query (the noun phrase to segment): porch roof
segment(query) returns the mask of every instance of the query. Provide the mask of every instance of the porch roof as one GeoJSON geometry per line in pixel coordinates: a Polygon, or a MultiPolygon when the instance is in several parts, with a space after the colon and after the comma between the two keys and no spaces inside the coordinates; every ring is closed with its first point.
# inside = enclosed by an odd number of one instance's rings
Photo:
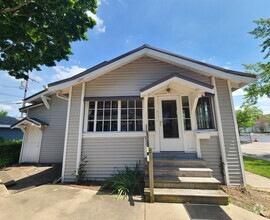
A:
{"type": "Polygon", "coordinates": [[[35,118],[32,118],[26,117],[24,118],[11,126],[11,130],[12,129],[16,127],[20,127],[18,126],[26,124],[31,124],[35,125],[39,127],[44,126],[46,127],[50,125],[49,124],[39,119],[35,118]]]}
{"type": "Polygon", "coordinates": [[[173,82],[175,82],[191,88],[198,89],[201,91],[213,94],[214,92],[213,87],[214,89],[214,86],[210,84],[203,82],[193,78],[188,77],[179,73],[172,73],[167,76],[156,81],[141,89],[141,96],[147,95],[148,94],[158,89],[168,85],[173,82]]]}

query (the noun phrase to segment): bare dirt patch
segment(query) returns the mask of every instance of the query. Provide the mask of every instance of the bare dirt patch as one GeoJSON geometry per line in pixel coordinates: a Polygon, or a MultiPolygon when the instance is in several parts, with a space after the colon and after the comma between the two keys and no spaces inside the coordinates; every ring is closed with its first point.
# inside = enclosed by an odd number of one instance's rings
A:
{"type": "Polygon", "coordinates": [[[270,193],[268,192],[260,191],[255,189],[248,186],[247,187],[239,186],[221,186],[221,187],[230,197],[230,202],[238,206],[253,212],[259,215],[264,215],[264,217],[270,218],[270,193]]]}

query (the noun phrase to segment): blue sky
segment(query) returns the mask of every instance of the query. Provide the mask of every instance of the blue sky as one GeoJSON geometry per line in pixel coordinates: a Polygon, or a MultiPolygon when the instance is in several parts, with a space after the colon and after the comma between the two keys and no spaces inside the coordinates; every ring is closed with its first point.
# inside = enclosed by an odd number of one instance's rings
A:
{"type": "MultiPolygon", "coordinates": [[[[29,75],[38,82],[30,81],[29,91],[28,95],[37,92],[50,82],[70,76],[80,72],[100,62],[111,59],[126,52],[142,45],[147,44],[167,50],[202,61],[223,67],[235,70],[244,71],[242,64],[251,64],[263,60],[263,55],[259,46],[260,41],[255,39],[248,32],[254,29],[255,25],[252,21],[261,18],[269,18],[270,0],[247,1],[241,0],[206,0],[202,1],[196,0],[169,0],[165,1],[157,0],[146,0],[142,1],[130,0],[99,0],[99,6],[97,15],[93,15],[97,22],[96,27],[92,30],[88,31],[89,41],[83,41],[72,43],[73,54],[69,60],[58,63],[56,67],[47,68],[43,67],[41,72],[34,72],[29,75]]],[[[20,81],[14,79],[8,76],[6,72],[0,72],[0,110],[7,110],[11,116],[19,116],[18,103],[23,95],[23,90],[19,89],[20,81]]],[[[259,100],[258,106],[266,113],[270,113],[270,100],[264,97],[259,100]]],[[[243,96],[243,90],[239,90],[233,94],[236,110],[241,105],[243,96]]]]}

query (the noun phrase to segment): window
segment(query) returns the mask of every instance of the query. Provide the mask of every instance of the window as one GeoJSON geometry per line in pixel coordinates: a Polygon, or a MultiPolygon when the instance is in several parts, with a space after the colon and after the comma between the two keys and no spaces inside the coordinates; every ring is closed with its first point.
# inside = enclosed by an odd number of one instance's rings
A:
{"type": "Polygon", "coordinates": [[[213,111],[211,97],[200,97],[198,101],[196,111],[197,121],[197,125],[198,129],[214,129],[213,111]]]}
{"type": "Polygon", "coordinates": [[[89,101],[88,121],[87,132],[103,132],[118,131],[118,129],[122,131],[142,131],[142,100],[137,100],[109,101],[103,100],[105,101],[89,101]]]}
{"type": "Polygon", "coordinates": [[[189,100],[188,96],[182,96],[182,104],[183,114],[184,126],[185,130],[191,130],[191,120],[190,115],[189,100]]]}
{"type": "Polygon", "coordinates": [[[125,101],[121,101],[121,131],[142,131],[142,101],[140,100],[129,100],[125,101]]]}
{"type": "Polygon", "coordinates": [[[148,98],[148,130],[151,131],[155,131],[155,113],[154,102],[154,98],[148,98]]]}

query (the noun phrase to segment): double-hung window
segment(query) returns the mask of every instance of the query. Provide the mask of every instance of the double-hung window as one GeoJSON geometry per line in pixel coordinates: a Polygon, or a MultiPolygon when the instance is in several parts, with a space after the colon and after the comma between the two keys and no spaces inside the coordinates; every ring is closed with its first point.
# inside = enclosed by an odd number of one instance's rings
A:
{"type": "Polygon", "coordinates": [[[142,100],[138,99],[139,100],[109,100],[89,101],[87,131],[90,132],[103,132],[124,131],[122,132],[131,131],[142,131],[142,100]]]}
{"type": "Polygon", "coordinates": [[[198,130],[199,129],[214,129],[215,127],[214,122],[213,109],[212,105],[212,101],[211,97],[202,97],[200,98],[199,98],[196,109],[197,123],[198,130]]]}

